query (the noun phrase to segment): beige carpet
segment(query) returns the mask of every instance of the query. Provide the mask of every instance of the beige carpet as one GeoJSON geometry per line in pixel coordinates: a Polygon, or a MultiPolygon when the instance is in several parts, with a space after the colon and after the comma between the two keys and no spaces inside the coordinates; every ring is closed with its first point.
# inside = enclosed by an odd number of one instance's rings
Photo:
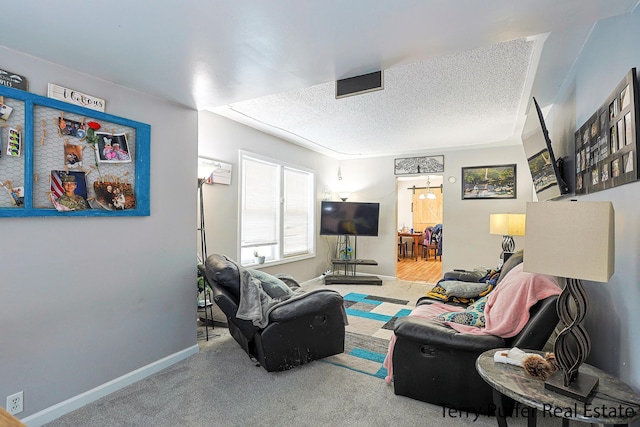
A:
{"type": "MultiPolygon", "coordinates": [[[[394,394],[393,388],[377,378],[317,361],[283,372],[267,372],[253,363],[230,335],[227,328],[217,327],[210,331],[210,341],[204,341],[204,326],[199,326],[199,353],[153,375],[89,404],[50,423],[47,427],[155,426],[160,427],[283,425],[294,427],[339,426],[352,427],[434,425],[445,427],[495,427],[496,418],[471,414],[447,412],[441,407],[394,394]]],[[[413,304],[430,285],[389,282],[381,286],[333,287],[341,293],[363,293],[406,299],[413,304]]],[[[538,416],[538,425],[548,427],[561,425],[560,419],[538,416]]],[[[510,427],[523,427],[527,425],[526,417],[508,419],[510,427]]],[[[585,424],[572,421],[571,426],[585,424]]]]}

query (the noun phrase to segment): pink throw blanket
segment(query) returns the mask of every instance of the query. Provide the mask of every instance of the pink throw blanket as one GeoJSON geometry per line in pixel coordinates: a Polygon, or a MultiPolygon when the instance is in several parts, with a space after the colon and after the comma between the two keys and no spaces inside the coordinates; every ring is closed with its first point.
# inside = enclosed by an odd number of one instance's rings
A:
{"type": "MultiPolygon", "coordinates": [[[[480,335],[495,335],[504,338],[510,338],[518,334],[529,320],[529,309],[539,301],[551,296],[560,294],[561,290],[555,277],[532,273],[523,272],[523,264],[521,263],[506,274],[496,288],[488,294],[484,313],[486,326],[482,328],[450,322],[444,322],[457,331],[462,333],[480,335]]],[[[416,307],[409,315],[432,319],[442,313],[456,311],[465,311],[464,308],[435,303],[416,307]]],[[[392,357],[396,338],[394,334],[390,341],[387,355],[383,365],[389,372],[385,380],[389,384],[393,376],[392,357]]]]}

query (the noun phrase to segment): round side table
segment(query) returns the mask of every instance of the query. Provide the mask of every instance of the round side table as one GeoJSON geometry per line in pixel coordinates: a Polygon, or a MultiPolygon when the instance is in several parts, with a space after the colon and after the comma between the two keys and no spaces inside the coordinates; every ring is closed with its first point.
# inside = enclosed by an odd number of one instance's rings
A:
{"type": "MultiPolygon", "coordinates": [[[[567,396],[545,389],[544,381],[528,376],[522,367],[494,362],[494,353],[502,349],[494,349],[482,353],[476,361],[476,368],[480,376],[493,388],[497,420],[500,427],[508,426],[501,405],[501,394],[527,406],[523,412],[521,407],[516,409],[522,411],[515,416],[528,416],[528,426],[535,426],[538,417],[563,417],[563,427],[568,425],[569,419],[590,423],[600,423],[608,425],[626,425],[640,418],[640,396],[626,384],[615,377],[587,364],[581,366],[579,371],[599,378],[599,385],[588,402],[582,402],[567,396]]],[[[523,350],[528,353],[544,354],[530,350],[523,350]]]]}

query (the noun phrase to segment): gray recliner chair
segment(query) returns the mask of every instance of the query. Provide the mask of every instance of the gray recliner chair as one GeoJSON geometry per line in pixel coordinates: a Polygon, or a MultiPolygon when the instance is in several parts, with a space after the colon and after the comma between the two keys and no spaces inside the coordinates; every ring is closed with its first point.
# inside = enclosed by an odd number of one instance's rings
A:
{"type": "Polygon", "coordinates": [[[240,319],[236,316],[241,300],[241,267],[224,255],[214,254],[207,258],[204,265],[198,267],[213,291],[213,300],[227,316],[230,333],[250,357],[254,358],[268,371],[277,371],[286,370],[305,363],[343,352],[344,348],[346,315],[344,309],[342,296],[337,292],[327,289],[322,289],[305,293],[293,293],[290,288],[297,286],[290,276],[283,278],[288,286],[276,278],[258,270],[252,271],[261,282],[263,289],[271,293],[271,297],[285,300],[273,306],[268,313],[268,323],[264,326],[256,326],[252,321],[240,319]]]}

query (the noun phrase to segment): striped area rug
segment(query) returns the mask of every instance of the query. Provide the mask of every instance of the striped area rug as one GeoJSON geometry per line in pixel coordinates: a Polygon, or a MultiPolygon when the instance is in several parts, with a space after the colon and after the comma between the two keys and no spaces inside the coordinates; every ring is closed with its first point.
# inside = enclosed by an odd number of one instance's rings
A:
{"type": "Polygon", "coordinates": [[[387,373],[382,364],[386,355],[389,340],[392,334],[395,322],[400,317],[407,316],[415,306],[409,305],[410,301],[357,293],[348,293],[343,298],[349,324],[346,328],[345,349],[343,353],[323,359],[323,361],[369,375],[384,379],[387,373]]]}

